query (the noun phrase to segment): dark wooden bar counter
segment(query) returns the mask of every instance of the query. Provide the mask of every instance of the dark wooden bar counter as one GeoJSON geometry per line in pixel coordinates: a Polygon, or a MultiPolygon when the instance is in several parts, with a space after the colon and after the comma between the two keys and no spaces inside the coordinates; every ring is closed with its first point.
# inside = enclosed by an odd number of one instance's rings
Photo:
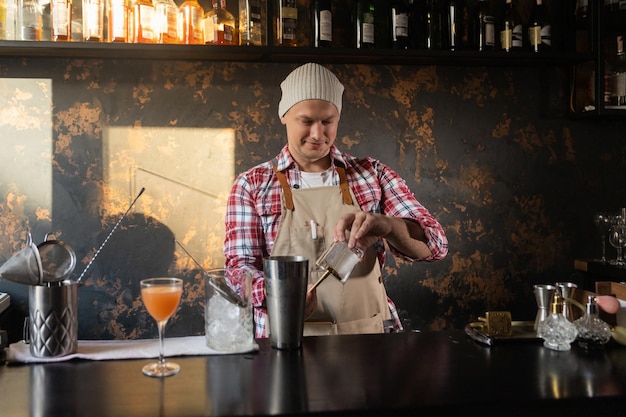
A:
{"type": "Polygon", "coordinates": [[[1,366],[0,371],[0,414],[4,417],[69,417],[73,416],[108,417],[294,415],[298,414],[368,416],[432,415],[437,416],[616,416],[626,414],[626,347],[611,343],[605,350],[591,354],[575,348],[568,352],[557,352],[544,348],[540,341],[505,342],[488,347],[471,340],[461,331],[378,335],[306,337],[302,350],[295,352],[272,350],[267,340],[259,340],[260,351],[252,354],[175,358],[181,366],[181,374],[160,380],[143,376],[140,369],[148,360],[91,361],[74,360],[58,363],[1,366]]]}

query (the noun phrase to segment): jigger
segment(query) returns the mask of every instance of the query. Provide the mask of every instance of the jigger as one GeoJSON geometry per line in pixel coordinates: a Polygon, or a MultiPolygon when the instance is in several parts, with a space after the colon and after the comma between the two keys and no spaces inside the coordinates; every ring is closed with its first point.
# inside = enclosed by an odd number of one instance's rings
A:
{"type": "Polygon", "coordinates": [[[346,283],[355,267],[364,255],[363,251],[357,247],[349,248],[346,242],[335,242],[316,260],[316,265],[324,271],[322,275],[307,291],[308,294],[312,291],[331,274],[344,285],[346,283]]]}
{"type": "Polygon", "coordinates": [[[573,311],[572,306],[569,300],[573,298],[574,293],[577,286],[576,284],[569,282],[556,282],[556,286],[564,300],[563,314],[570,322],[574,321],[573,311]]]}
{"type": "Polygon", "coordinates": [[[537,303],[538,309],[534,325],[534,330],[537,331],[540,324],[542,322],[548,317],[550,304],[553,298],[556,288],[554,285],[545,284],[545,285],[533,285],[535,297],[537,303]]]}

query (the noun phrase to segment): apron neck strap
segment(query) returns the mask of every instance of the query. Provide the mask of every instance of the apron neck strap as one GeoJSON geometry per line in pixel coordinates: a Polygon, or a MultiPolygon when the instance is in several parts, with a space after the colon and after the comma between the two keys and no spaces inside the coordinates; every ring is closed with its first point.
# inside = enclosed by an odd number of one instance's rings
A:
{"type": "Polygon", "coordinates": [[[344,204],[348,205],[352,205],[353,203],[349,187],[347,181],[346,173],[345,168],[337,165],[336,169],[340,178],[340,187],[344,204]]]}
{"type": "Polygon", "coordinates": [[[273,168],[274,172],[278,179],[282,188],[286,208],[290,210],[294,210],[294,206],[291,189],[288,184],[286,177],[284,173],[278,170],[277,165],[277,161],[274,161],[273,168]]]}
{"type": "MultiPolygon", "coordinates": [[[[277,165],[277,161],[274,161],[273,168],[275,174],[282,188],[286,208],[290,210],[294,210],[294,206],[292,192],[284,173],[278,170],[277,165]]],[[[345,168],[337,165],[336,168],[338,174],[340,178],[340,186],[343,202],[346,205],[353,205],[353,202],[348,184],[345,168]]]]}

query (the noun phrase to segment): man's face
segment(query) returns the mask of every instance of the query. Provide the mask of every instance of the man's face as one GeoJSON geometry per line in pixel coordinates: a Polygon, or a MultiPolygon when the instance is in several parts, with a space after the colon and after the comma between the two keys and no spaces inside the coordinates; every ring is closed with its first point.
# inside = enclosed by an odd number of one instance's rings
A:
{"type": "Polygon", "coordinates": [[[303,171],[317,172],[327,169],[330,165],[329,151],[336,138],[339,119],[339,114],[335,105],[326,100],[303,100],[296,104],[281,118],[281,122],[286,126],[289,150],[294,159],[303,171]]]}

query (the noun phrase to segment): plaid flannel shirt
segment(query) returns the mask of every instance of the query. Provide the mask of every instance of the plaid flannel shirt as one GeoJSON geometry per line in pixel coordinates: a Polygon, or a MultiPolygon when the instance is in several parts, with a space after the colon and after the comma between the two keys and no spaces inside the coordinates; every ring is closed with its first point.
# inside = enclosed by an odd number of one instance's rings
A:
{"type": "MultiPolygon", "coordinates": [[[[227,268],[247,268],[254,271],[252,294],[256,337],[267,337],[267,312],[264,306],[264,291],[263,258],[270,255],[276,238],[282,209],[281,202],[282,189],[273,171],[274,161],[268,161],[241,173],[236,179],[228,199],[225,221],[225,232],[224,252],[227,268]]],[[[361,209],[365,212],[376,213],[413,220],[421,226],[425,233],[431,256],[418,261],[436,261],[444,258],[448,251],[448,242],[441,225],[416,199],[402,178],[387,166],[377,160],[370,158],[359,159],[341,152],[334,145],[330,151],[332,168],[339,164],[345,167],[348,183],[361,209]]],[[[276,159],[278,169],[286,174],[290,187],[297,188],[301,182],[300,171],[285,145],[276,159]]],[[[388,299],[389,307],[397,330],[402,328],[393,300],[388,299]]],[[[376,246],[381,267],[385,264],[385,248],[382,243],[376,246]]],[[[390,247],[393,254],[412,261],[418,260],[409,258],[390,247]]],[[[339,185],[338,173],[334,169],[333,184],[339,185]]]]}

